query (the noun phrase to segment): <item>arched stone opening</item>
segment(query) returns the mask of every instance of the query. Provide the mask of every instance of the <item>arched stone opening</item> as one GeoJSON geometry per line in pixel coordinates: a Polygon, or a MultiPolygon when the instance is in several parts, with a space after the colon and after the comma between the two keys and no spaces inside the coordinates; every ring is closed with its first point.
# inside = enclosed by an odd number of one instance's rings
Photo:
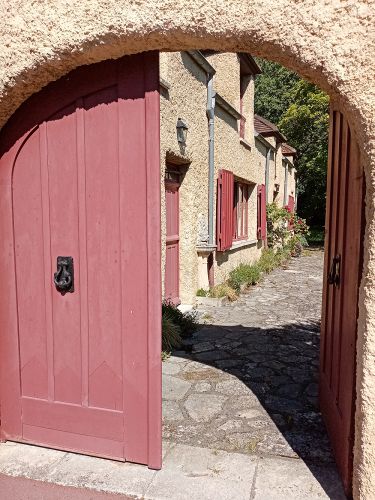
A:
{"type": "Polygon", "coordinates": [[[375,448],[370,444],[375,427],[373,395],[374,379],[372,374],[373,354],[375,347],[375,310],[373,306],[375,265],[373,257],[375,246],[375,229],[373,193],[375,165],[374,153],[375,147],[375,101],[373,44],[375,36],[370,30],[375,14],[375,7],[367,1],[335,4],[317,0],[305,2],[282,0],[265,5],[261,0],[251,2],[217,2],[203,6],[197,2],[182,1],[177,4],[168,0],[162,4],[145,0],[135,6],[127,2],[100,2],[96,0],[78,4],[55,6],[48,12],[43,5],[31,5],[26,0],[21,3],[9,2],[2,17],[8,20],[0,35],[3,49],[0,59],[0,123],[4,124],[21,103],[48,83],[59,78],[78,66],[147,50],[178,50],[205,48],[233,51],[248,51],[281,63],[317,84],[329,93],[346,115],[360,145],[367,178],[364,272],[359,305],[359,323],[357,353],[357,385],[356,430],[354,491],[357,497],[369,498],[374,490],[372,469],[375,462],[375,448]]]}

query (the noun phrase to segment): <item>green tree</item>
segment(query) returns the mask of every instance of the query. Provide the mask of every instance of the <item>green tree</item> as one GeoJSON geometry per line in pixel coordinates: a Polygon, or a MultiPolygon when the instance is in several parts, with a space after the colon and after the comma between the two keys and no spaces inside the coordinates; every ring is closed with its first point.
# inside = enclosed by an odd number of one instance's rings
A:
{"type": "Polygon", "coordinates": [[[300,214],[311,224],[324,225],[326,184],[326,176],[328,149],[329,105],[329,97],[315,85],[301,79],[294,86],[291,92],[292,102],[281,118],[278,125],[283,134],[287,137],[290,144],[297,149],[296,165],[298,176],[298,202],[300,214]]]}
{"type": "Polygon", "coordinates": [[[278,124],[281,118],[292,102],[291,90],[300,79],[296,74],[288,70],[284,67],[270,61],[258,58],[257,61],[262,70],[262,74],[257,77],[255,88],[255,109],[256,113],[276,124],[278,124]]]}
{"type": "Polygon", "coordinates": [[[280,65],[272,62],[259,59],[257,61],[263,72],[256,80],[255,93],[255,112],[276,124],[287,138],[289,144],[297,149],[296,166],[298,181],[298,210],[301,216],[307,219],[309,224],[324,225],[327,156],[328,146],[329,98],[324,92],[314,85],[304,80],[280,65]]]}

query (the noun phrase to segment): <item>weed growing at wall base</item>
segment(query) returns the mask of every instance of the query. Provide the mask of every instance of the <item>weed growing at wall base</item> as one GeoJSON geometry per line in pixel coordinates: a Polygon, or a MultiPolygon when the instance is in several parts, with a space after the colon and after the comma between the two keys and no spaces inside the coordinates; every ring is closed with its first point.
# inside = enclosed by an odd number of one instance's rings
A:
{"type": "Polygon", "coordinates": [[[183,338],[186,338],[192,335],[198,328],[197,317],[197,313],[194,311],[183,313],[178,309],[178,307],[169,301],[164,301],[162,304],[162,344],[163,358],[165,358],[168,352],[181,346],[183,338]]]}

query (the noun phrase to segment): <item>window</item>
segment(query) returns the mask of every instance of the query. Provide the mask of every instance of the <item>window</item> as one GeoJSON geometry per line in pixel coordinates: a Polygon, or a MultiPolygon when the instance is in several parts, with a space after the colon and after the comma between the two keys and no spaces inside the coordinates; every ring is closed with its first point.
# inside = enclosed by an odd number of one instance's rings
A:
{"type": "MultiPolygon", "coordinates": [[[[217,190],[217,204],[216,235],[217,251],[226,251],[230,249],[235,241],[247,240],[249,231],[249,199],[255,185],[235,180],[233,172],[223,169],[219,171],[217,190]]],[[[255,214],[255,206],[254,208],[254,216],[255,214]]]]}
{"type": "Polygon", "coordinates": [[[233,240],[238,240],[247,239],[248,235],[248,209],[249,187],[247,184],[235,181],[234,184],[233,209],[233,240]]]}

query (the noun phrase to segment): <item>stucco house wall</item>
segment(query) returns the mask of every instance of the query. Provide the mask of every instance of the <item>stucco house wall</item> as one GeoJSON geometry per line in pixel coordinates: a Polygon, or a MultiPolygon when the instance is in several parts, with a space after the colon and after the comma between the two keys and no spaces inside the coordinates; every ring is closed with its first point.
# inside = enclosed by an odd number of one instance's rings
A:
{"type": "MultiPolygon", "coordinates": [[[[180,203],[180,266],[180,299],[183,304],[194,304],[196,300],[196,292],[200,286],[199,275],[199,259],[197,248],[200,238],[207,234],[208,208],[208,135],[206,109],[207,102],[206,73],[188,53],[184,52],[161,53],[160,60],[161,98],[161,188],[162,210],[162,280],[164,286],[165,260],[165,236],[166,217],[164,179],[166,162],[176,164],[176,169],[181,170],[180,203]],[[176,130],[176,122],[180,116],[189,126],[186,148],[181,147],[177,141],[176,130]]],[[[214,90],[218,95],[215,108],[215,146],[214,155],[215,167],[214,220],[216,220],[216,210],[217,182],[220,168],[232,171],[236,179],[249,183],[248,218],[248,240],[234,243],[232,249],[225,252],[215,252],[214,267],[215,283],[222,283],[228,276],[229,272],[241,262],[252,262],[260,256],[262,242],[257,239],[257,184],[263,183],[264,171],[258,168],[254,151],[254,77],[250,77],[244,97],[243,113],[246,117],[245,141],[240,138],[239,129],[239,121],[226,107],[227,103],[239,113],[240,101],[240,62],[237,53],[219,53],[206,55],[206,59],[215,70],[214,80],[214,90]]]]}
{"type": "Polygon", "coordinates": [[[1,27],[0,32],[0,127],[27,98],[50,82],[59,78],[78,66],[147,50],[169,50],[178,51],[202,48],[226,51],[245,51],[277,61],[317,84],[327,92],[347,118],[360,147],[362,162],[366,175],[366,229],[364,239],[364,267],[360,292],[357,351],[357,372],[356,430],[354,453],[354,483],[353,494],[355,499],[373,499],[375,489],[375,397],[374,359],[375,355],[375,67],[375,3],[371,0],[343,1],[309,0],[300,3],[293,0],[216,1],[203,3],[196,0],[166,1],[161,3],[149,0],[140,0],[136,5],[126,0],[98,0],[46,3],[27,0],[9,0],[0,4],[1,27]]]}
{"type": "Polygon", "coordinates": [[[162,283],[164,287],[165,257],[165,233],[166,221],[165,190],[164,183],[166,162],[176,163],[176,169],[181,169],[181,185],[179,190],[180,206],[180,298],[182,303],[191,304],[195,302],[195,295],[198,288],[198,258],[196,248],[201,226],[207,226],[208,210],[207,188],[208,180],[208,156],[206,104],[207,97],[206,84],[206,74],[186,52],[160,53],[160,78],[169,88],[161,87],[160,109],[161,115],[160,152],[161,156],[162,244],[162,283]],[[176,129],[176,124],[179,117],[183,118],[189,126],[186,148],[181,148],[177,140],[176,129]]]}
{"type": "MultiPolygon", "coordinates": [[[[245,137],[247,144],[241,140],[239,130],[239,122],[217,101],[215,109],[215,179],[218,178],[219,169],[224,169],[232,171],[236,179],[245,181],[250,184],[250,194],[248,202],[248,239],[243,242],[234,242],[232,247],[228,252],[215,252],[215,283],[224,282],[230,271],[242,262],[252,262],[259,258],[263,242],[257,240],[256,230],[257,226],[257,185],[263,183],[263,172],[258,167],[254,153],[254,140],[253,127],[249,126],[245,127],[245,137]]],[[[240,108],[240,62],[237,53],[219,53],[207,56],[207,58],[216,71],[214,82],[214,87],[218,94],[222,97],[239,112],[240,108]]],[[[246,120],[246,125],[254,123],[254,77],[249,83],[246,95],[246,102],[244,113],[246,120]]]]}
{"type": "MultiPolygon", "coordinates": [[[[188,52],[167,52],[160,54],[161,133],[162,266],[162,284],[164,288],[165,262],[166,214],[164,181],[166,164],[172,164],[180,173],[181,185],[179,191],[180,246],[179,251],[180,299],[183,304],[195,304],[196,292],[201,285],[197,246],[204,243],[208,228],[208,135],[206,109],[207,101],[207,73],[188,52]],[[176,125],[178,118],[182,118],[189,126],[186,146],[182,147],[177,140],[176,125]]],[[[285,169],[281,144],[277,137],[256,138],[254,134],[254,97],[256,81],[255,75],[246,75],[246,87],[240,108],[240,85],[241,80],[240,57],[237,53],[208,52],[203,55],[215,71],[213,84],[216,95],[214,163],[215,167],[214,220],[216,220],[217,181],[220,169],[231,170],[235,180],[249,184],[248,215],[248,239],[234,242],[230,250],[214,253],[214,283],[222,283],[227,279],[230,271],[241,263],[251,263],[259,258],[264,244],[257,236],[257,186],[265,182],[265,165],[268,147],[272,147],[268,169],[268,203],[273,201],[282,207],[284,203],[285,169]],[[246,121],[242,138],[240,134],[240,109],[246,121]]],[[[289,169],[288,195],[293,191],[294,171],[289,169]]]]}

